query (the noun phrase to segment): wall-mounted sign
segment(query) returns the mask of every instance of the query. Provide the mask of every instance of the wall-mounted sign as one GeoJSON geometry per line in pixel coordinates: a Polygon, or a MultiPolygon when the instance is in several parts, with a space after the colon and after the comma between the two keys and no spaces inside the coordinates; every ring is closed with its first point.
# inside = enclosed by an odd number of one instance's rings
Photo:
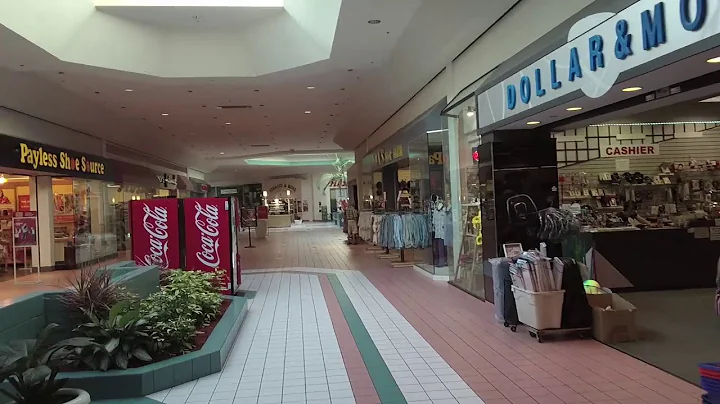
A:
{"type": "Polygon", "coordinates": [[[19,195],[18,197],[17,195],[18,204],[18,208],[17,210],[21,212],[26,212],[31,211],[31,205],[30,196],[28,195],[19,195]]]}
{"type": "Polygon", "coordinates": [[[222,189],[219,189],[219,194],[222,195],[234,195],[238,194],[238,189],[236,188],[226,188],[222,189]]]}
{"type": "Polygon", "coordinates": [[[432,165],[443,165],[444,161],[443,153],[441,152],[433,152],[435,153],[430,153],[429,158],[429,164],[432,165]]]}
{"type": "Polygon", "coordinates": [[[602,13],[589,16],[577,22],[570,30],[568,43],[486,91],[478,95],[478,116],[480,127],[485,127],[542,105],[579,90],[589,97],[598,98],[607,93],[616,82],[621,73],[720,34],[720,2],[716,0],[640,0],[616,14],[602,13]],[[605,21],[596,26],[599,21],[605,21]]]}
{"type": "Polygon", "coordinates": [[[36,143],[0,134],[0,166],[12,168],[61,174],[71,176],[112,180],[109,164],[106,159],[99,157],[36,143]]]}
{"type": "Polygon", "coordinates": [[[390,149],[381,149],[373,154],[375,165],[380,166],[384,165],[393,161],[404,157],[404,152],[403,147],[400,145],[390,149]]]}
{"type": "Polygon", "coordinates": [[[176,175],[162,174],[157,174],[156,177],[161,185],[165,188],[172,189],[176,189],[178,184],[177,177],[176,175]]]}
{"type": "Polygon", "coordinates": [[[273,194],[273,192],[278,190],[285,189],[290,190],[293,194],[297,191],[296,187],[290,184],[278,184],[276,185],[271,187],[268,191],[269,194],[273,194]]]}
{"type": "Polygon", "coordinates": [[[611,146],[601,147],[601,156],[608,158],[625,158],[632,157],[653,156],[660,155],[660,148],[659,144],[649,144],[647,145],[639,145],[617,146],[611,146]]]}

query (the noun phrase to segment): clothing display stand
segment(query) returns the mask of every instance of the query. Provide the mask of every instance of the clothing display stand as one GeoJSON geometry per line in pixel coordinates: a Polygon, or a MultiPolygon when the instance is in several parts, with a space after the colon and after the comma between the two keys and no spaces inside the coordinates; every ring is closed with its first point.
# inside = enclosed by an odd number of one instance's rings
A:
{"type": "Polygon", "coordinates": [[[482,265],[482,243],[477,242],[479,234],[482,230],[473,225],[473,218],[477,216],[472,208],[480,209],[480,203],[471,203],[462,205],[465,210],[465,224],[459,257],[455,267],[455,280],[464,279],[469,279],[470,284],[466,286],[470,290],[474,290],[475,276],[474,276],[476,265],[482,265]],[[471,254],[471,265],[468,267],[462,264],[463,256],[469,253],[471,254]],[[468,248],[469,243],[472,243],[472,248],[468,248]],[[471,252],[467,250],[472,250],[471,252]]]}
{"type": "MultiPolygon", "coordinates": [[[[393,268],[400,268],[411,267],[415,265],[415,262],[410,261],[406,261],[405,256],[405,248],[403,244],[399,249],[399,261],[394,261],[390,263],[393,268]]],[[[401,211],[397,213],[402,217],[406,212],[401,211]]],[[[404,221],[401,221],[403,227],[401,233],[404,233],[405,229],[404,228],[404,221]]]]}

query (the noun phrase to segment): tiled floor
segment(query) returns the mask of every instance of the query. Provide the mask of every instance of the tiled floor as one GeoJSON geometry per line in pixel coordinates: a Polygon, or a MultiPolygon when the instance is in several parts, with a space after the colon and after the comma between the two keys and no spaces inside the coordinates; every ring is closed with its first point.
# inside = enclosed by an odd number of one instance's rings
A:
{"type": "MultiPolygon", "coordinates": [[[[41,291],[62,289],[68,287],[74,279],[79,270],[60,270],[40,273],[40,283],[34,283],[37,279],[37,274],[18,276],[18,281],[27,283],[15,284],[13,277],[13,269],[10,267],[0,274],[0,307],[7,305],[17,298],[28,294],[41,291]]],[[[117,257],[92,266],[93,267],[101,267],[128,260],[130,256],[129,252],[123,252],[117,257]]]]}
{"type": "Polygon", "coordinates": [[[523,332],[512,333],[494,321],[493,306],[482,302],[442,282],[434,282],[410,269],[394,269],[361,246],[344,245],[344,236],[338,229],[308,225],[299,229],[271,233],[269,239],[253,241],[259,248],[243,250],[243,268],[264,271],[244,277],[244,287],[259,291],[251,303],[249,314],[228,363],[222,373],[154,396],[168,403],[191,403],[220,404],[300,402],[315,403],[378,403],[379,399],[368,393],[369,379],[379,391],[376,364],[367,362],[368,341],[358,340],[358,322],[367,331],[370,347],[378,352],[391,380],[403,392],[402,403],[472,403],[502,404],[543,403],[665,404],[699,403],[701,391],[696,387],[594,341],[573,341],[538,343],[523,332]],[[359,318],[357,323],[343,310],[342,295],[332,298],[327,277],[336,276],[347,299],[359,318]],[[306,401],[300,401],[301,374],[306,401]],[[320,370],[321,362],[325,370],[324,381],[320,370]],[[324,393],[316,398],[309,393],[324,393]],[[285,386],[298,388],[285,391],[285,386]]]}

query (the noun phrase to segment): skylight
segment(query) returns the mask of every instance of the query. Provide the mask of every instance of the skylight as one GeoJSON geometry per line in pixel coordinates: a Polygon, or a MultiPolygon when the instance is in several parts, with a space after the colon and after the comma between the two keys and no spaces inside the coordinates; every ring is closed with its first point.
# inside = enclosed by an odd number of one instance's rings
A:
{"type": "Polygon", "coordinates": [[[151,7],[269,7],[284,7],[284,0],[93,0],[96,7],[140,7],[144,6],[151,7]]]}

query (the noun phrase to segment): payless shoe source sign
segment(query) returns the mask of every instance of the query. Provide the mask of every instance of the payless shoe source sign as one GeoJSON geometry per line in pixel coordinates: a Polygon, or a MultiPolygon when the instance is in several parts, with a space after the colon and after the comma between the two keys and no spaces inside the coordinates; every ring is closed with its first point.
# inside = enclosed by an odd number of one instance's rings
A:
{"type": "Polygon", "coordinates": [[[36,143],[8,136],[0,135],[0,166],[19,169],[59,174],[74,177],[81,177],[113,181],[112,174],[107,161],[103,158],[46,145],[36,143]]]}
{"type": "Polygon", "coordinates": [[[660,58],[695,43],[720,34],[720,0],[640,0],[617,14],[609,13],[596,14],[585,18],[574,25],[569,32],[567,44],[486,91],[478,95],[478,116],[480,127],[485,127],[530,110],[579,90],[589,97],[598,98],[604,95],[613,87],[621,73],[660,58]]]}

